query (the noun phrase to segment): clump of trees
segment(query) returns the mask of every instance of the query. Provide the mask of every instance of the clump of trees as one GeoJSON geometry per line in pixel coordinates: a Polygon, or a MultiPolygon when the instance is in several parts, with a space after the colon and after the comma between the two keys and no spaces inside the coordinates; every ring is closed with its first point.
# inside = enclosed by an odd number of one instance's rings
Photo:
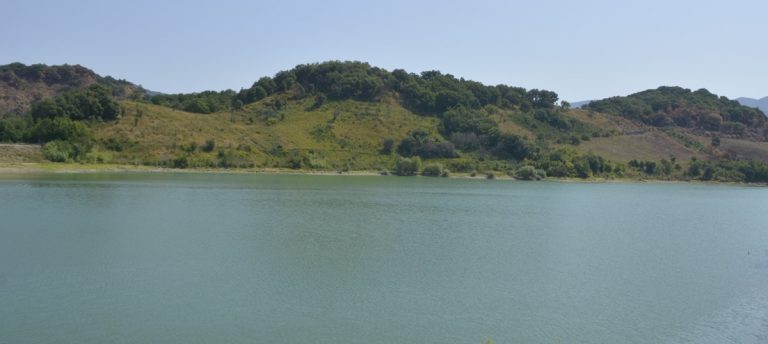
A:
{"type": "Polygon", "coordinates": [[[0,142],[16,142],[45,143],[43,151],[46,158],[52,161],[82,161],[90,151],[94,144],[87,122],[92,121],[108,121],[118,119],[121,113],[121,107],[113,98],[111,89],[103,85],[96,85],[86,88],[65,93],[55,98],[43,100],[33,104],[30,117],[22,118],[10,118],[0,119],[0,142]]]}
{"type": "Polygon", "coordinates": [[[120,105],[113,99],[110,88],[100,85],[95,85],[85,89],[69,92],[55,98],[43,100],[33,104],[31,112],[32,117],[36,120],[58,118],[67,118],[73,120],[115,120],[120,116],[121,110],[120,105]]]}
{"type": "Polygon", "coordinates": [[[709,181],[736,181],[754,183],[768,183],[768,166],[765,162],[754,160],[721,160],[717,161],[694,159],[693,158],[685,172],[686,177],[696,180],[709,181]]]}
{"type": "Polygon", "coordinates": [[[183,109],[196,100],[209,104],[208,110],[214,111],[210,99],[218,99],[214,103],[220,106],[228,106],[237,100],[241,104],[247,104],[258,101],[277,93],[288,92],[295,98],[315,97],[314,109],[320,106],[328,99],[333,100],[353,99],[367,101],[374,100],[386,94],[396,94],[402,104],[415,112],[430,115],[439,115],[455,107],[481,108],[487,105],[492,105],[504,108],[516,107],[525,111],[536,108],[553,108],[557,102],[558,96],[555,92],[535,89],[531,90],[504,85],[488,86],[478,82],[467,80],[437,71],[428,71],[417,74],[398,69],[389,71],[361,62],[328,61],[321,63],[299,65],[290,70],[282,71],[271,77],[263,77],[256,81],[251,87],[238,92],[226,91],[218,93],[210,92],[182,95],[161,95],[150,98],[154,103],[183,109]]]}
{"type": "Polygon", "coordinates": [[[236,98],[237,93],[231,89],[219,92],[213,91],[206,91],[197,93],[183,94],[160,94],[149,97],[149,101],[154,104],[165,106],[189,112],[207,114],[225,110],[241,108],[246,102],[239,98],[236,98]]]}
{"type": "Polygon", "coordinates": [[[542,156],[537,160],[535,160],[533,165],[537,168],[543,170],[548,176],[559,177],[574,177],[579,178],[602,177],[622,177],[624,169],[622,165],[614,163],[592,153],[582,154],[575,150],[570,148],[560,148],[542,156]]]}

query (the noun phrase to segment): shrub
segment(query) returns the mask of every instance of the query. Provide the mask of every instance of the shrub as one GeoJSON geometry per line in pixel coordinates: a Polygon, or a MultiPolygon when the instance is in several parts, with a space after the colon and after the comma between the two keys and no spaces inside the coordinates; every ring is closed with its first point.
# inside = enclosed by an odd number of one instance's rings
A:
{"type": "Polygon", "coordinates": [[[425,176],[431,176],[435,177],[440,176],[442,175],[444,170],[442,165],[438,163],[432,163],[425,165],[425,166],[422,171],[422,175],[425,176]]]}
{"type": "Polygon", "coordinates": [[[215,146],[215,141],[212,139],[208,139],[201,147],[202,151],[207,152],[211,152],[214,150],[215,146]]]}
{"type": "Polygon", "coordinates": [[[401,176],[411,176],[416,174],[419,170],[421,165],[421,160],[417,156],[413,158],[399,158],[396,163],[395,168],[394,174],[401,176]]]}
{"type": "Polygon", "coordinates": [[[179,157],[173,160],[173,167],[176,168],[184,169],[188,167],[189,165],[189,163],[187,157],[182,157],[184,156],[180,157],[179,157]]]}
{"type": "Polygon", "coordinates": [[[514,174],[515,178],[525,180],[538,180],[546,178],[546,173],[542,170],[535,169],[533,166],[526,165],[518,169],[514,174]]]}
{"type": "Polygon", "coordinates": [[[43,152],[45,159],[54,162],[65,162],[70,160],[73,151],[73,147],[69,142],[58,140],[46,143],[43,147],[43,152]]]}

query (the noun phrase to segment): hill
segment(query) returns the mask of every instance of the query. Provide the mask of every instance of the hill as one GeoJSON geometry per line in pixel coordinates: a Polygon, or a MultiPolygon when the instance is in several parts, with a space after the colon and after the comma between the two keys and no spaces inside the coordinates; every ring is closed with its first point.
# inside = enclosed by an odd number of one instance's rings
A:
{"type": "Polygon", "coordinates": [[[303,65],[258,80],[248,89],[181,94],[141,94],[130,99],[118,95],[113,84],[97,83],[73,88],[54,97],[38,101],[23,116],[0,121],[0,141],[44,142],[43,153],[47,160],[140,165],[180,168],[283,168],[330,171],[363,170],[387,170],[406,175],[420,171],[432,175],[443,174],[445,169],[461,173],[505,173],[525,179],[544,177],[693,179],[741,181],[768,181],[768,149],[765,139],[765,119],[760,112],[706,92],[664,87],[631,95],[592,102],[582,110],[559,105],[556,92],[503,85],[490,86],[436,71],[415,74],[399,70],[387,71],[361,62],[330,62],[303,65]]]}
{"type": "Polygon", "coordinates": [[[82,89],[94,85],[105,85],[111,88],[114,96],[119,99],[124,99],[134,95],[140,97],[143,92],[140,87],[123,80],[119,80],[109,77],[102,77],[91,70],[79,65],[71,65],[49,66],[43,64],[25,65],[18,62],[0,66],[0,115],[22,115],[30,111],[32,104],[39,101],[59,96],[67,92],[82,89]]]}
{"type": "Polygon", "coordinates": [[[661,87],[654,90],[649,90],[637,93],[624,97],[614,97],[589,103],[586,108],[594,111],[608,113],[632,119],[656,127],[672,127],[689,128],[703,135],[717,135],[735,138],[747,138],[759,140],[765,140],[766,134],[766,117],[760,110],[744,106],[733,100],[715,95],[704,89],[694,91],[678,87],[661,87]]]}
{"type": "Polygon", "coordinates": [[[736,99],[739,103],[745,106],[758,108],[764,113],[768,114],[768,97],[764,97],[760,99],[756,99],[744,97],[741,97],[736,99]]]}

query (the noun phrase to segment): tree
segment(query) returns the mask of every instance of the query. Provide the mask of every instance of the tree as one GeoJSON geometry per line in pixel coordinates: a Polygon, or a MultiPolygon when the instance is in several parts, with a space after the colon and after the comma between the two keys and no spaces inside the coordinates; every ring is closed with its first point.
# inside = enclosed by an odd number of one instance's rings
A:
{"type": "Polygon", "coordinates": [[[556,103],[558,99],[557,93],[551,91],[543,90],[533,89],[528,92],[527,97],[534,107],[541,108],[549,108],[553,107],[556,103]]]}

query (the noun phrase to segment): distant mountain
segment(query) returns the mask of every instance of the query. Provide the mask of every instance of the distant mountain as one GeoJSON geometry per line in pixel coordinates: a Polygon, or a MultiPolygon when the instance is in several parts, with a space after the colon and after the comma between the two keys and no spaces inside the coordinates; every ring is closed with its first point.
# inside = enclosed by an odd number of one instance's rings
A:
{"type": "Polygon", "coordinates": [[[124,80],[118,80],[108,76],[104,77],[87,68],[77,65],[62,65],[50,66],[42,64],[27,65],[20,63],[13,63],[0,66],[0,115],[22,115],[30,110],[32,103],[61,95],[67,92],[83,89],[96,84],[108,86],[111,90],[114,97],[118,99],[126,99],[134,95],[143,95],[144,91],[141,87],[124,80]]]}
{"type": "Polygon", "coordinates": [[[760,109],[768,116],[768,97],[764,97],[760,99],[756,99],[744,97],[741,97],[736,99],[741,105],[752,107],[756,107],[760,109]]]}
{"type": "Polygon", "coordinates": [[[590,103],[595,100],[582,100],[584,101],[580,101],[572,102],[571,105],[572,108],[580,108],[590,103]]]}

